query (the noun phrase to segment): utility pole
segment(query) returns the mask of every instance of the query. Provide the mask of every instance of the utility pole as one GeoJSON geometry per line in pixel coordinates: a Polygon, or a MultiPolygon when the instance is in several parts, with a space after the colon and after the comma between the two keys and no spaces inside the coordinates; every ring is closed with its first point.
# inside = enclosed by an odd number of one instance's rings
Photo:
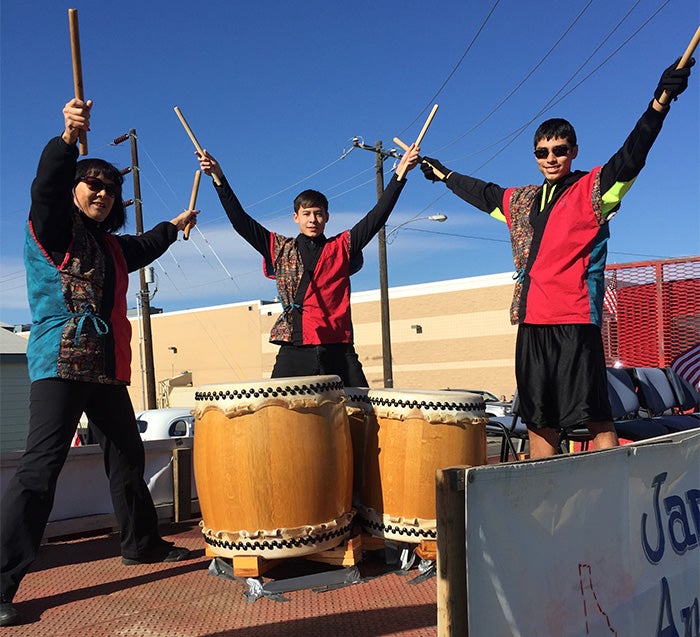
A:
{"type": "MultiPolygon", "coordinates": [[[[384,388],[393,388],[393,379],[391,345],[390,324],[390,313],[388,295],[388,276],[386,242],[386,227],[382,226],[378,233],[378,245],[380,292],[381,334],[382,346],[383,378],[384,388]]],[[[373,147],[360,142],[358,138],[353,138],[353,146],[375,152],[376,182],[377,201],[381,198],[384,191],[383,162],[388,157],[401,158],[394,149],[389,150],[383,149],[381,141],[377,141],[373,147]]]]}
{"type": "MultiPolygon", "coordinates": [[[[138,298],[139,311],[143,330],[143,367],[144,375],[143,382],[145,405],[146,409],[156,409],[156,394],[152,336],[150,298],[147,277],[147,267],[139,269],[140,287],[138,298]]],[[[117,145],[128,139],[130,140],[134,194],[136,232],[137,236],[143,234],[142,202],[140,184],[140,170],[138,161],[137,138],[135,129],[130,129],[129,133],[115,139],[113,143],[117,145]]]]}

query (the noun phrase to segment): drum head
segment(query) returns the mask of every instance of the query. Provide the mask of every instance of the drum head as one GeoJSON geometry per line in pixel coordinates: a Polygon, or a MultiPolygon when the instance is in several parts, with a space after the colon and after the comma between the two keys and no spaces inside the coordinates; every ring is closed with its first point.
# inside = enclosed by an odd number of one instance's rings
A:
{"type": "Polygon", "coordinates": [[[195,417],[199,419],[204,411],[211,408],[217,408],[230,415],[252,413],[266,406],[275,405],[296,409],[317,407],[327,402],[341,402],[344,396],[342,380],[336,375],[320,375],[315,376],[266,379],[236,383],[201,385],[195,392],[195,417]]]}
{"type": "Polygon", "coordinates": [[[441,423],[470,421],[479,423],[486,421],[485,408],[485,403],[481,395],[468,392],[452,391],[406,390],[385,388],[368,391],[368,397],[377,417],[389,418],[399,420],[418,418],[431,422],[441,423]]]}

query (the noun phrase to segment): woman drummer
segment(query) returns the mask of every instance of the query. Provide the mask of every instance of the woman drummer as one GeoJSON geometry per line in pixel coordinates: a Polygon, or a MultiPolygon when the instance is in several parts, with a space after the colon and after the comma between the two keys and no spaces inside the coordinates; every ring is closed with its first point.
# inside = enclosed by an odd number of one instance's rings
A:
{"type": "Polygon", "coordinates": [[[27,351],[30,379],[30,418],[26,449],[2,499],[0,537],[0,626],[16,623],[19,614],[12,602],[21,580],[35,558],[53,505],[57,479],[67,456],[79,418],[84,411],[93,424],[102,449],[115,512],[120,530],[122,563],[128,564],[180,561],[190,552],[160,538],[154,504],[143,477],[146,458],[129,395],[131,327],[126,315],[127,275],[158,258],[177,238],[178,231],[196,222],[197,211],[189,210],[139,236],[115,234],[125,225],[125,211],[121,196],[122,175],[116,167],[100,159],[77,160],[76,142],[81,131],[88,131],[92,101],[69,100],[63,110],[65,131],[48,142],[41,156],[31,191],[31,206],[25,234],[25,260],[29,301],[33,320],[27,351]]]}

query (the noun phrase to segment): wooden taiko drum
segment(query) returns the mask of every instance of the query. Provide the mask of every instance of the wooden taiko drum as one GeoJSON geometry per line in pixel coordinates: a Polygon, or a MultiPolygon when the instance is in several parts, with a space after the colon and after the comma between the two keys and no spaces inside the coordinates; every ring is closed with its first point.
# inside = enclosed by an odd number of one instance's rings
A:
{"type": "Polygon", "coordinates": [[[363,460],[365,480],[360,492],[359,518],[366,531],[375,536],[410,543],[419,543],[424,540],[435,540],[437,536],[435,485],[435,473],[440,468],[457,465],[483,465],[487,461],[485,404],[481,395],[456,391],[430,391],[387,389],[369,390],[368,396],[376,418],[368,420],[363,460]]]}
{"type": "Polygon", "coordinates": [[[195,395],[194,471],[201,510],[203,535],[212,553],[227,557],[251,555],[267,558],[290,557],[316,553],[336,546],[349,536],[354,511],[351,506],[352,478],[352,451],[342,383],[336,375],[261,380],[243,383],[207,385],[197,388],[195,395]]]}

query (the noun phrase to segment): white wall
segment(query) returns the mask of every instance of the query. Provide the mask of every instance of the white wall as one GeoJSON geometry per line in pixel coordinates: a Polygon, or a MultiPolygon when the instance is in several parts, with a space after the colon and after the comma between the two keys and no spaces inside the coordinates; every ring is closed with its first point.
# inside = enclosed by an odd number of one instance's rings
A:
{"type": "MultiPolygon", "coordinates": [[[[57,483],[55,502],[49,520],[46,537],[54,537],[104,528],[115,528],[115,523],[107,478],[105,474],[102,451],[97,444],[70,448],[68,457],[57,483]]],[[[173,493],[172,450],[177,447],[193,447],[193,438],[178,438],[165,440],[145,441],[146,459],[145,478],[161,519],[172,519],[174,498],[173,493]]],[[[19,462],[21,452],[0,453],[0,495],[3,493],[19,462]]],[[[192,471],[192,499],[196,500],[197,494],[192,471]]],[[[193,505],[193,513],[198,511],[198,505],[193,505]]]]}

